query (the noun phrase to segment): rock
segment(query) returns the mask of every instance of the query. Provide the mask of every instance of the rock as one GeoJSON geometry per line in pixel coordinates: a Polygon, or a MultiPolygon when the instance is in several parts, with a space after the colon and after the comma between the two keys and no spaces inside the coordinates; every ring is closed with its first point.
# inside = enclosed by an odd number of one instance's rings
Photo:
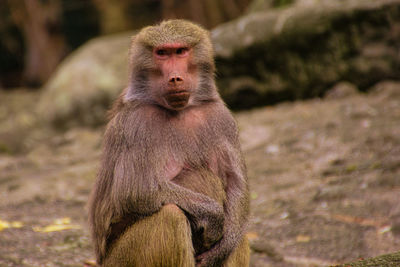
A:
{"type": "Polygon", "coordinates": [[[340,99],[355,95],[358,93],[358,89],[354,84],[347,82],[339,82],[326,92],[325,97],[328,99],[340,99]]]}
{"type": "Polygon", "coordinates": [[[314,1],[310,5],[303,1],[285,8],[262,10],[221,25],[213,30],[212,34],[216,49],[220,90],[228,105],[234,108],[241,108],[242,91],[232,90],[235,80],[250,79],[256,81],[247,86],[245,92],[253,97],[252,105],[272,104],[280,101],[322,96],[328,88],[340,81],[346,80],[364,91],[377,82],[392,77],[400,77],[400,64],[399,49],[395,44],[400,42],[400,0],[378,0],[314,1]]]}
{"type": "Polygon", "coordinates": [[[265,254],[270,258],[275,261],[280,262],[284,260],[284,259],[283,255],[282,255],[276,251],[275,247],[269,243],[265,240],[258,240],[250,243],[250,246],[252,251],[257,253],[261,253],[265,254]]]}
{"type": "Polygon", "coordinates": [[[387,99],[394,98],[400,98],[400,81],[387,80],[378,83],[372,87],[369,91],[370,91],[372,95],[387,99]]]}
{"type": "Polygon", "coordinates": [[[346,195],[347,192],[346,191],[344,187],[340,185],[326,186],[326,185],[318,189],[313,198],[313,200],[317,201],[330,200],[343,199],[346,195]]]}
{"type": "Polygon", "coordinates": [[[97,38],[92,40],[70,55],[58,68],[54,75],[45,86],[38,107],[39,116],[45,121],[49,121],[56,126],[65,127],[71,124],[80,124],[93,126],[104,122],[105,112],[109,108],[112,101],[126,85],[127,79],[127,58],[130,39],[134,33],[130,32],[121,34],[97,38]]]}

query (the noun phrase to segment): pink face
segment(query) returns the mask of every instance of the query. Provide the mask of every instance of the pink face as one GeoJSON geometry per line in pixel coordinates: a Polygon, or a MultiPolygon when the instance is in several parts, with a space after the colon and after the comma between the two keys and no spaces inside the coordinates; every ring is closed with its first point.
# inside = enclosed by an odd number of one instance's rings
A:
{"type": "Polygon", "coordinates": [[[153,49],[153,57],[159,71],[155,75],[154,79],[156,80],[157,86],[156,90],[162,90],[156,95],[159,95],[161,104],[168,109],[181,110],[188,106],[192,91],[195,87],[194,85],[196,81],[195,75],[196,69],[194,64],[192,64],[192,48],[178,43],[169,43],[157,47],[153,49]]]}

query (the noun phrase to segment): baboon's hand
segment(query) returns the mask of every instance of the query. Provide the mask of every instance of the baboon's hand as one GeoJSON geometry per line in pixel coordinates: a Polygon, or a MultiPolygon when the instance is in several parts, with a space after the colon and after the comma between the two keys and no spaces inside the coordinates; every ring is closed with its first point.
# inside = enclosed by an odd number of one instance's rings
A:
{"type": "Polygon", "coordinates": [[[214,252],[215,251],[209,250],[197,256],[196,257],[196,267],[203,267],[216,266],[220,266],[221,264],[221,262],[215,257],[214,252]]]}
{"type": "Polygon", "coordinates": [[[217,203],[214,200],[212,205],[215,207],[210,206],[204,210],[204,213],[199,216],[195,223],[196,227],[198,231],[202,232],[203,245],[208,249],[214,244],[222,238],[224,230],[224,214],[222,206],[217,203]]]}

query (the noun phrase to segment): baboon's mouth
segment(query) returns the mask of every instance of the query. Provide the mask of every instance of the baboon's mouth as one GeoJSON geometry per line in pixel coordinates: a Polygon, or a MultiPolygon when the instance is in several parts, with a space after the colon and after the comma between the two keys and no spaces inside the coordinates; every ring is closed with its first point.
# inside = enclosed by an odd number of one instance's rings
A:
{"type": "Polygon", "coordinates": [[[188,91],[184,90],[174,90],[176,91],[171,91],[166,94],[165,96],[166,102],[167,100],[168,105],[175,109],[179,109],[183,108],[187,105],[190,95],[190,94],[188,91]]]}

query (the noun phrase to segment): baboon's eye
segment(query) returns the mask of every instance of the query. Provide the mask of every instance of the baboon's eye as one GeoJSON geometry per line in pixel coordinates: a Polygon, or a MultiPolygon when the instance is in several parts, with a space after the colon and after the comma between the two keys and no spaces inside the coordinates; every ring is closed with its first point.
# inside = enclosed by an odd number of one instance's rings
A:
{"type": "Polygon", "coordinates": [[[160,56],[164,56],[167,55],[167,51],[164,49],[157,49],[156,52],[156,54],[160,56]]]}
{"type": "Polygon", "coordinates": [[[176,51],[176,54],[179,55],[186,55],[188,52],[188,48],[184,47],[180,48],[179,47],[176,51]]]}

